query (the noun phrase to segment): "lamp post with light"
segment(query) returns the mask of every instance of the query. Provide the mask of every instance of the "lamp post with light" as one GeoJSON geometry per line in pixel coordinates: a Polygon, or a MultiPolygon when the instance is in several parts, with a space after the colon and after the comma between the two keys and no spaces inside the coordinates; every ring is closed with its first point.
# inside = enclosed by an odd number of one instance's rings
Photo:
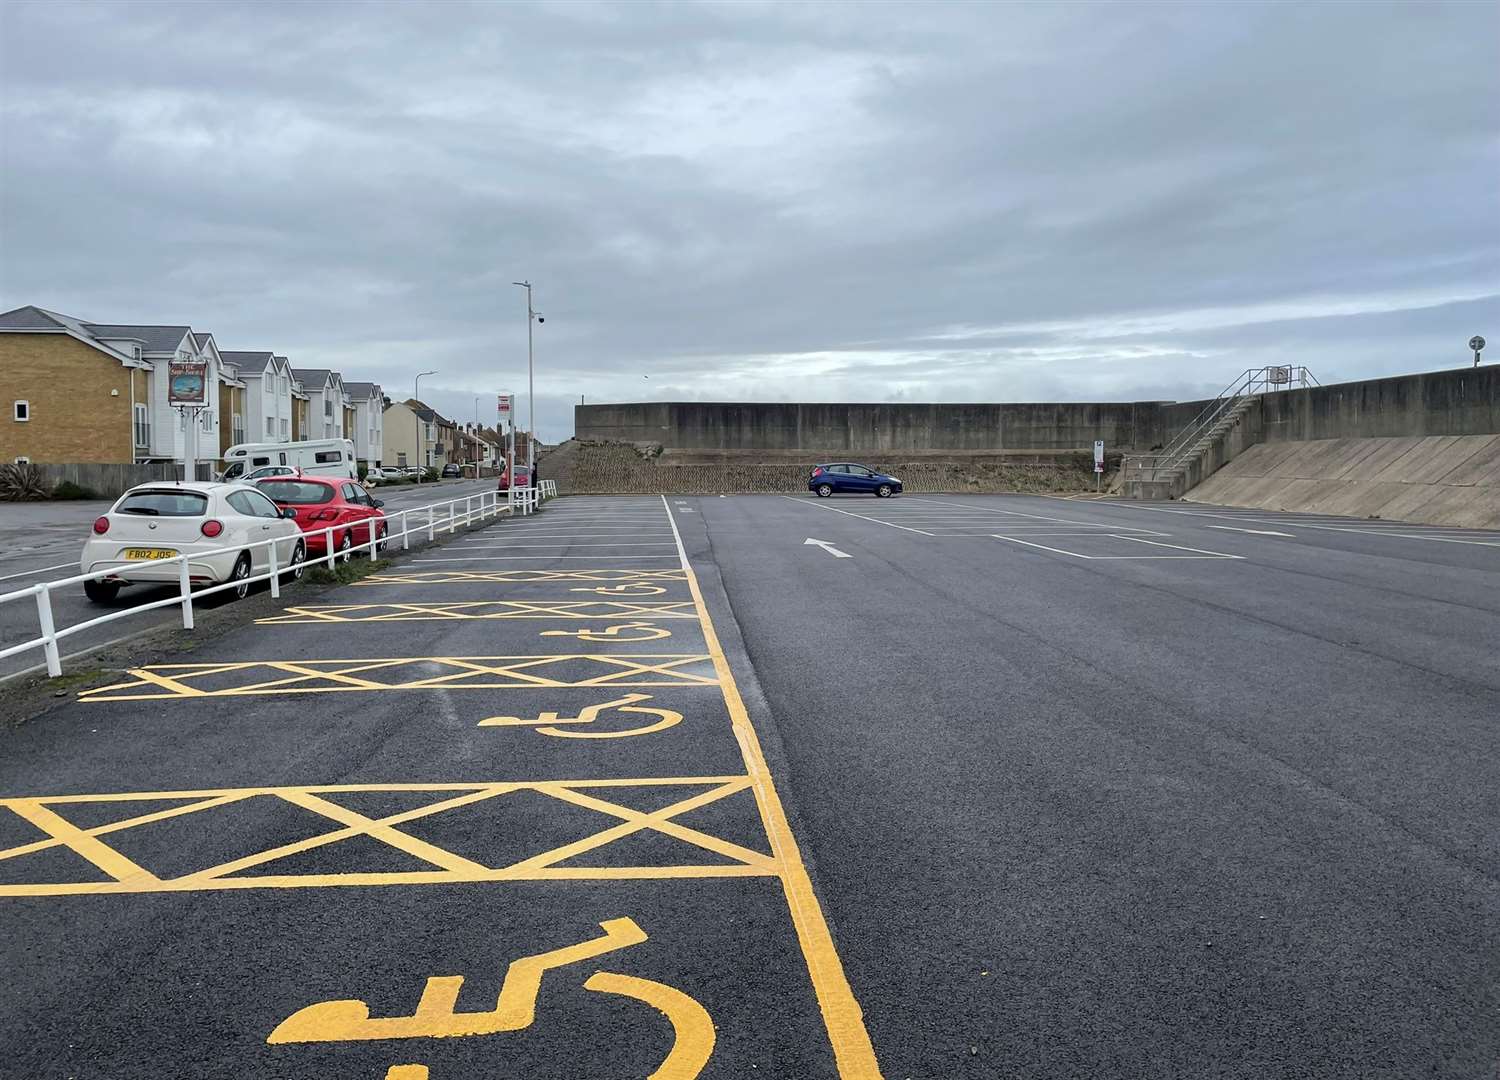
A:
{"type": "MultiPolygon", "coordinates": [[[[423,456],[423,439],[422,434],[423,422],[418,411],[414,408],[414,414],[416,421],[416,454],[419,460],[418,465],[419,472],[417,478],[419,484],[425,477],[425,463],[421,460],[423,456]]],[[[419,386],[420,380],[424,376],[439,373],[435,370],[420,372],[414,377],[414,394],[413,399],[420,406],[419,386]]]]}
{"type": "Polygon", "coordinates": [[[533,307],[532,286],[529,281],[520,281],[513,284],[526,290],[528,323],[528,466],[534,477],[535,449],[536,436],[534,414],[534,371],[533,324],[546,322],[544,317],[536,312],[533,307]]]}

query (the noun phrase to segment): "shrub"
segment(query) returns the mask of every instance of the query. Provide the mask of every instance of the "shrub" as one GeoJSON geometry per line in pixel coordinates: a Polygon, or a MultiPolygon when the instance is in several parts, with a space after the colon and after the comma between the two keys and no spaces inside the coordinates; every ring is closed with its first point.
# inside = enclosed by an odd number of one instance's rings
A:
{"type": "Polygon", "coordinates": [[[101,498],[99,494],[90,489],[65,480],[59,483],[52,491],[52,498],[58,500],[93,500],[101,498]]]}
{"type": "Polygon", "coordinates": [[[361,463],[357,466],[357,476],[359,481],[361,482],[365,481],[369,471],[369,467],[365,464],[361,463]]]}
{"type": "Polygon", "coordinates": [[[45,485],[42,471],[39,467],[29,464],[9,464],[0,466],[0,500],[15,501],[33,501],[46,499],[49,493],[45,485]]]}
{"type": "Polygon", "coordinates": [[[423,478],[425,482],[435,482],[439,480],[440,474],[438,469],[434,467],[426,467],[423,471],[423,478]]]}

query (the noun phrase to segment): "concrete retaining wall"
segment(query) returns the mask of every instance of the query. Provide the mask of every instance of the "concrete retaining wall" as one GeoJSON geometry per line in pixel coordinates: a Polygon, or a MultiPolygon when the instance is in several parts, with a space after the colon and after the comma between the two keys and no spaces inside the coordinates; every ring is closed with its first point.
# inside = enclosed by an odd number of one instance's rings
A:
{"type": "Polygon", "coordinates": [[[1401,376],[1265,395],[1262,406],[1264,441],[1492,434],[1500,433],[1500,365],[1401,376]]]}
{"type": "Polygon", "coordinates": [[[654,443],[675,449],[802,451],[813,457],[914,450],[1073,450],[1092,447],[1093,440],[1103,438],[1111,449],[1147,448],[1163,439],[1161,403],[1138,403],[924,404],[723,403],[637,403],[575,406],[575,435],[580,441],[654,443]]]}
{"type": "Polygon", "coordinates": [[[1480,528],[1500,528],[1500,434],[1388,438],[1356,438],[1269,442],[1253,446],[1189,492],[1189,501],[1269,509],[1302,511],[1480,528]]]}

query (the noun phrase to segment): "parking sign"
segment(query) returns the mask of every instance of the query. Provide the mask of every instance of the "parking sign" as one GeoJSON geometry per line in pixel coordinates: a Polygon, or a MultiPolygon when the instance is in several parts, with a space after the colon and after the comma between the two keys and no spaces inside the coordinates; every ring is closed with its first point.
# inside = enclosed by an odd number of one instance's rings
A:
{"type": "Polygon", "coordinates": [[[1101,474],[1104,470],[1105,450],[1105,442],[1097,439],[1094,443],[1094,471],[1101,474]]]}

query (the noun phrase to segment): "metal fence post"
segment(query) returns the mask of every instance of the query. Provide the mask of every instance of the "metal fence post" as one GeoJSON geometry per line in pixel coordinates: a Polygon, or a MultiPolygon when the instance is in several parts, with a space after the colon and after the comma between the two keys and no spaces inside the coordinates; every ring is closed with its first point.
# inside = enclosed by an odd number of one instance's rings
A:
{"type": "Polygon", "coordinates": [[[379,530],[378,526],[381,519],[370,519],[369,561],[373,562],[377,561],[378,534],[379,530]]]}
{"type": "Polygon", "coordinates": [[[428,543],[435,542],[435,531],[434,527],[435,517],[435,506],[430,504],[427,508],[427,523],[428,543]]]}
{"type": "Polygon", "coordinates": [[[182,601],[182,616],[183,628],[190,630],[194,628],[194,615],[188,563],[185,558],[179,564],[179,578],[182,601]]]}
{"type": "Polygon", "coordinates": [[[38,618],[41,634],[44,639],[44,650],[49,677],[55,678],[61,676],[61,668],[50,599],[50,587],[47,583],[37,586],[36,599],[38,618]]]}
{"type": "Polygon", "coordinates": [[[410,525],[408,517],[410,511],[402,510],[401,515],[403,550],[410,550],[410,525]]]}
{"type": "Polygon", "coordinates": [[[268,546],[268,556],[270,592],[272,598],[280,598],[280,577],[275,543],[273,540],[268,546]]]}
{"type": "Polygon", "coordinates": [[[448,531],[452,534],[455,530],[456,526],[456,500],[449,500],[448,505],[449,527],[448,531]]]}
{"type": "Polygon", "coordinates": [[[324,528],[326,559],[327,567],[331,573],[335,568],[335,555],[333,539],[333,526],[324,528]]]}

